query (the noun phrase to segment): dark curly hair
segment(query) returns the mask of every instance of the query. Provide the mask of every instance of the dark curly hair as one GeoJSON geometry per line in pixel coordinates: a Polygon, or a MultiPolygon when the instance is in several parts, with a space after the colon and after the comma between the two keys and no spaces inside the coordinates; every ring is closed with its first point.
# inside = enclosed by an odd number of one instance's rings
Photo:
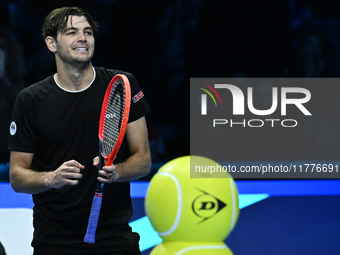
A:
{"type": "Polygon", "coordinates": [[[93,20],[89,13],[85,10],[79,7],[61,7],[63,8],[58,8],[49,13],[46,17],[42,28],[42,34],[44,39],[49,36],[56,38],[59,32],[63,33],[66,31],[68,18],[70,16],[84,16],[90,25],[94,32],[98,32],[99,26],[97,22],[93,20]]]}

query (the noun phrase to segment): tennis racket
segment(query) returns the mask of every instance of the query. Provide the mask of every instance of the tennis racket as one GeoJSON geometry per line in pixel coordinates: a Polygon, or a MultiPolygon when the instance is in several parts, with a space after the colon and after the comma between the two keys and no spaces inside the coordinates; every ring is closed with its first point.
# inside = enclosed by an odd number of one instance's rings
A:
{"type": "MultiPolygon", "coordinates": [[[[98,170],[103,168],[105,160],[108,162],[104,165],[111,166],[120,148],[125,134],[129,116],[131,97],[130,85],[128,79],[125,75],[117,74],[119,75],[114,76],[107,88],[103,102],[101,111],[99,127],[99,155],[100,161],[98,170]]],[[[84,242],[92,244],[95,243],[95,237],[102,201],[102,196],[104,188],[104,183],[97,181],[97,188],[93,200],[86,233],[84,238],[84,242]]]]}

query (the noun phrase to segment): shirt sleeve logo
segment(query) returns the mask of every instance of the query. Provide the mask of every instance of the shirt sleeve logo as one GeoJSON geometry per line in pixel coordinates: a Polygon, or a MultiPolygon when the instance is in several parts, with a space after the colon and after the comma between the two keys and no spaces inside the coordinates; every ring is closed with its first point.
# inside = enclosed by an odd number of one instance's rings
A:
{"type": "Polygon", "coordinates": [[[17,130],[17,126],[15,122],[13,120],[10,125],[10,129],[9,130],[11,135],[14,136],[16,134],[17,130]]]}
{"type": "Polygon", "coordinates": [[[132,99],[133,103],[136,103],[137,102],[144,97],[144,95],[143,91],[140,91],[139,93],[135,95],[132,99]]]}

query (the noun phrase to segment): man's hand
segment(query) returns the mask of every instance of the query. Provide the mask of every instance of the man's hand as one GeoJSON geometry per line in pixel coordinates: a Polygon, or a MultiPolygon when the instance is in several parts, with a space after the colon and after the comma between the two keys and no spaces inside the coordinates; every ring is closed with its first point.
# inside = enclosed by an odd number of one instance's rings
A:
{"type": "MultiPolygon", "coordinates": [[[[97,179],[99,182],[106,183],[111,183],[115,181],[119,178],[119,171],[118,173],[117,165],[112,165],[110,166],[105,166],[101,168],[103,169],[99,169],[98,174],[101,175],[97,177],[97,179]]],[[[95,157],[93,161],[93,165],[97,167],[99,166],[99,157],[95,157]]]]}
{"type": "Polygon", "coordinates": [[[74,160],[70,160],[62,164],[59,168],[54,171],[50,172],[50,174],[48,180],[48,186],[52,188],[59,189],[65,186],[73,186],[78,184],[80,179],[82,178],[81,169],[82,171],[85,167],[78,162],[74,160]]]}

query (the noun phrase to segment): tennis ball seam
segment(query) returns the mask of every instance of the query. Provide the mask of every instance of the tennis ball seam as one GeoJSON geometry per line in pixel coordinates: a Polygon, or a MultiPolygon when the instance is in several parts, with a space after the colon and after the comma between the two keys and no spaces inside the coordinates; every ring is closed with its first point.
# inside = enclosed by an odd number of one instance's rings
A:
{"type": "Polygon", "coordinates": [[[175,255],[181,255],[186,252],[194,250],[209,249],[224,249],[229,248],[225,245],[203,245],[199,246],[193,246],[185,248],[176,253],[175,255]]]}
{"type": "Polygon", "coordinates": [[[164,172],[158,172],[157,174],[169,177],[175,183],[177,190],[178,200],[178,204],[177,211],[174,223],[173,224],[170,228],[170,229],[164,232],[156,232],[160,235],[158,236],[166,236],[172,234],[177,228],[179,224],[181,218],[182,210],[182,192],[181,188],[180,183],[176,177],[176,176],[170,173],[164,172]]]}

